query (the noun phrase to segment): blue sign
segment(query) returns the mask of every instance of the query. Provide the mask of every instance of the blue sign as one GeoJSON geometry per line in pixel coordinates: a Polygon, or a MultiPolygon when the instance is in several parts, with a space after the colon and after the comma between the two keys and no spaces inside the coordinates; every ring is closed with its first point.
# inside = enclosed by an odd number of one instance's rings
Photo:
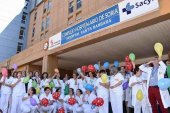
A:
{"type": "Polygon", "coordinates": [[[112,7],[105,10],[85,20],[61,32],[61,44],[64,44],[74,40],[82,37],[89,34],[97,31],[107,27],[116,23],[119,23],[120,21],[119,8],[118,4],[114,6],[112,6],[112,7]]]}

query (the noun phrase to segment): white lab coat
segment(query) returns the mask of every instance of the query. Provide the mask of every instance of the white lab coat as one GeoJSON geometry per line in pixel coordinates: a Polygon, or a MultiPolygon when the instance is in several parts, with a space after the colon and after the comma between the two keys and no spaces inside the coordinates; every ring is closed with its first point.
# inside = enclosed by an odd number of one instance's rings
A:
{"type": "Polygon", "coordinates": [[[51,80],[47,79],[43,80],[45,79],[41,80],[40,85],[41,91],[40,89],[40,94],[43,94],[44,92],[44,88],[49,85],[50,81],[51,80]]]}
{"type": "MultiPolygon", "coordinates": [[[[117,88],[110,89],[110,97],[111,101],[112,111],[115,113],[123,113],[123,89],[122,84],[116,87],[117,88]]],[[[110,78],[110,86],[113,86],[119,82],[124,80],[123,75],[120,73],[115,74],[117,75],[112,75],[110,78]]]]}
{"type": "MultiPolygon", "coordinates": [[[[63,104],[64,103],[59,102],[61,101],[55,100],[54,104],[55,108],[54,109],[54,113],[56,113],[56,112],[59,108],[64,107],[63,104]]],[[[60,99],[64,100],[64,94],[61,94],[59,98],[60,99]]]]}
{"type": "Polygon", "coordinates": [[[96,82],[97,91],[96,89],[97,93],[97,97],[103,98],[104,102],[103,106],[99,107],[98,106],[99,112],[100,113],[108,113],[108,109],[109,105],[108,102],[109,104],[109,89],[106,88],[100,85],[101,82],[102,84],[102,82],[101,78],[98,78],[96,82]]]}
{"type": "MultiPolygon", "coordinates": [[[[84,113],[97,113],[98,112],[98,108],[97,107],[92,105],[93,100],[97,99],[96,98],[96,95],[93,93],[89,94],[91,95],[86,94],[84,98],[85,100],[84,104],[83,105],[83,109],[84,113]]],[[[105,113],[107,112],[102,112],[105,113]]]]}
{"type": "MultiPolygon", "coordinates": [[[[37,106],[39,103],[40,103],[37,95],[33,95],[32,98],[35,99],[35,100],[37,104],[35,107],[34,105],[33,107],[30,102],[30,98],[23,101],[22,102],[21,107],[20,105],[21,109],[21,113],[35,113],[35,112],[38,108],[38,106],[37,106]]],[[[27,94],[23,97],[28,97],[28,94],[27,94]]]]}
{"type": "Polygon", "coordinates": [[[77,83],[76,85],[76,80],[72,78],[73,79],[68,80],[69,88],[75,89],[74,90],[75,95],[78,88],[78,80],[77,78],[77,83]]]}
{"type": "MultiPolygon", "coordinates": [[[[40,113],[45,113],[43,112],[52,113],[53,109],[54,111],[55,105],[53,104],[51,105],[49,105],[45,107],[46,106],[41,106],[39,110],[40,113]]],[[[40,95],[39,99],[40,101],[44,98],[45,98],[51,101],[54,100],[52,96],[52,94],[49,94],[48,96],[44,93],[40,95]]]]}
{"type": "MultiPolygon", "coordinates": [[[[69,113],[66,111],[73,111],[71,112],[76,113],[76,104],[74,105],[70,105],[69,106],[68,101],[71,97],[71,96],[70,95],[66,95],[64,98],[64,103],[65,101],[64,105],[65,113],[69,113]]],[[[75,98],[75,96],[74,96],[71,98],[75,98]]]]}
{"type": "MultiPolygon", "coordinates": [[[[4,85],[2,85],[1,88],[1,108],[3,112],[3,113],[7,113],[8,108],[9,106],[8,107],[9,103],[9,100],[12,92],[12,88],[4,85]]],[[[13,80],[13,77],[7,78],[2,77],[1,80],[1,82],[3,82],[5,78],[5,84],[11,85],[13,80]]]]}
{"type": "Polygon", "coordinates": [[[84,94],[86,90],[85,90],[84,86],[85,80],[79,79],[78,80],[78,89],[81,89],[84,94]]]}
{"type": "Polygon", "coordinates": [[[76,111],[78,113],[82,113],[83,111],[83,106],[82,108],[83,103],[82,99],[83,101],[83,95],[81,95],[79,96],[81,97],[77,96],[76,97],[77,104],[75,105],[76,111]]]}
{"type": "MultiPolygon", "coordinates": [[[[144,86],[144,83],[140,83],[142,84],[137,84],[133,86],[132,87],[132,104],[134,107],[134,113],[140,113],[141,112],[141,108],[142,108],[142,112],[145,113],[149,113],[149,111],[147,111],[147,104],[148,106],[147,102],[147,98],[148,100],[146,93],[145,94],[146,90],[144,86]],[[138,90],[141,90],[144,96],[142,101],[138,101],[136,98],[136,97],[138,90]]],[[[132,83],[137,82],[142,82],[142,76],[138,77],[136,77],[135,75],[131,77],[129,81],[129,87],[131,87],[132,83]]]]}
{"type": "MultiPolygon", "coordinates": [[[[20,104],[21,106],[23,96],[26,94],[25,89],[25,84],[23,82],[24,78],[21,78],[21,80],[13,89],[12,96],[12,100],[11,113],[21,113],[20,104]]],[[[18,80],[18,78],[14,78],[12,84],[16,83],[18,80]]]]}
{"type": "Polygon", "coordinates": [[[61,80],[53,79],[54,85],[55,83],[55,88],[51,89],[53,90],[53,93],[57,91],[56,90],[57,88],[61,88],[61,92],[63,95],[63,89],[62,91],[63,87],[63,81],[61,80]],[[59,83],[60,81],[60,85],[59,83]],[[59,81],[59,82],[58,83],[58,81],[59,81]]]}
{"type": "MultiPolygon", "coordinates": [[[[166,108],[170,107],[170,96],[168,90],[163,91],[161,90],[160,89],[160,93],[163,105],[164,105],[164,108],[166,108]]],[[[147,73],[148,74],[147,81],[147,94],[148,96],[148,91],[150,78],[152,71],[153,68],[151,67],[146,67],[144,63],[143,65],[142,65],[139,67],[142,71],[147,73]]],[[[158,77],[158,81],[163,78],[164,78],[164,75],[166,71],[166,67],[168,67],[163,63],[165,62],[161,61],[159,62],[158,77]]]]}

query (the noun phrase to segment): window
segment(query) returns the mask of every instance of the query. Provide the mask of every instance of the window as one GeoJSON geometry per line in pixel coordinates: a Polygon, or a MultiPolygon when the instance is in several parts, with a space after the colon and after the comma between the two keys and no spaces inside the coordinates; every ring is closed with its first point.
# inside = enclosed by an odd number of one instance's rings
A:
{"type": "Polygon", "coordinates": [[[76,21],[80,20],[82,17],[82,12],[80,10],[77,14],[76,12],[76,21]]]}
{"type": "Polygon", "coordinates": [[[41,27],[41,31],[44,31],[45,27],[45,20],[43,20],[42,23],[41,27]]]}
{"type": "Polygon", "coordinates": [[[52,5],[52,0],[48,0],[48,11],[51,9],[52,5]]]}
{"type": "Polygon", "coordinates": [[[20,29],[19,35],[19,39],[23,39],[24,35],[25,29],[26,28],[22,27],[20,29]]]}
{"type": "Polygon", "coordinates": [[[26,21],[27,14],[28,13],[24,12],[23,11],[21,23],[22,22],[24,25],[26,21]]]}
{"type": "Polygon", "coordinates": [[[49,15],[46,19],[46,28],[48,28],[50,23],[50,19],[49,15]]]}
{"type": "Polygon", "coordinates": [[[32,31],[32,37],[34,37],[35,33],[35,26],[32,31]]]}
{"type": "Polygon", "coordinates": [[[68,18],[68,25],[71,25],[74,21],[73,16],[72,16],[68,18]]]}
{"type": "Polygon", "coordinates": [[[81,8],[82,4],[82,0],[77,0],[77,9],[81,8]]]}
{"type": "Polygon", "coordinates": [[[23,43],[18,43],[17,52],[18,53],[22,51],[23,49],[23,43]]]}
{"type": "Polygon", "coordinates": [[[37,16],[37,12],[35,12],[34,17],[34,22],[36,20],[37,16]]]}
{"type": "Polygon", "coordinates": [[[46,13],[48,6],[48,4],[46,3],[44,3],[43,13],[46,13]]]}
{"type": "Polygon", "coordinates": [[[74,1],[73,0],[69,2],[69,14],[73,12],[74,10],[74,1]]]}
{"type": "Polygon", "coordinates": [[[27,9],[28,5],[28,3],[26,3],[24,7],[24,9],[27,9]]]}

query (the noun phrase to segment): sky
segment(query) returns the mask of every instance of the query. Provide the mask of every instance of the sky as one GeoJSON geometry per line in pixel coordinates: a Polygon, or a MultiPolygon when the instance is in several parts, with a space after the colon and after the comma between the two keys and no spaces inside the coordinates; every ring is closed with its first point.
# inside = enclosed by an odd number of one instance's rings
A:
{"type": "Polygon", "coordinates": [[[15,17],[16,16],[20,13],[25,4],[25,0],[0,0],[0,34],[6,27],[15,17]]]}

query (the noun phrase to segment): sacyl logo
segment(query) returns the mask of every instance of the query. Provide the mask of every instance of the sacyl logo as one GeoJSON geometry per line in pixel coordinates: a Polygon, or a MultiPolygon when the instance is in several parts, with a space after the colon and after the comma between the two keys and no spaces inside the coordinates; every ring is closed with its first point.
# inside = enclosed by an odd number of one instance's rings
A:
{"type": "Polygon", "coordinates": [[[131,14],[131,11],[134,7],[134,5],[130,5],[130,4],[129,2],[126,6],[126,8],[123,8],[123,12],[126,12],[128,14],[126,15],[131,14]]]}
{"type": "Polygon", "coordinates": [[[143,0],[139,2],[137,2],[133,5],[130,5],[130,3],[127,3],[126,8],[124,8],[122,9],[123,13],[126,12],[128,14],[126,15],[131,14],[132,9],[141,7],[142,6],[146,5],[150,5],[152,1],[155,1],[153,0],[143,0]]]}

